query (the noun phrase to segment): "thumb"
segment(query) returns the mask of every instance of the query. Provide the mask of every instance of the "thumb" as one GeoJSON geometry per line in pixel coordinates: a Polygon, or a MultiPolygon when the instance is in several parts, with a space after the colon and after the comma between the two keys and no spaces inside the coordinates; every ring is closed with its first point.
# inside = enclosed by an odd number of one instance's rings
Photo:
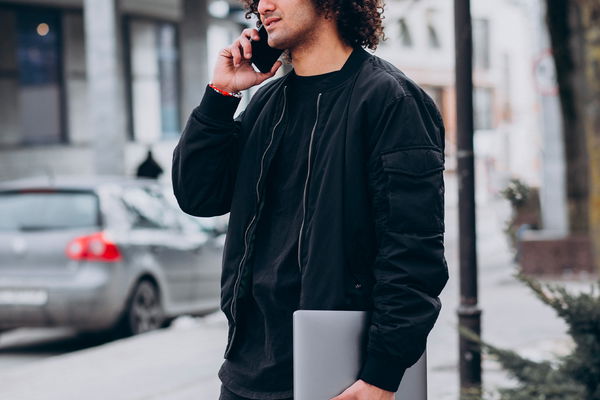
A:
{"type": "Polygon", "coordinates": [[[345,390],[345,391],[338,395],[333,398],[329,399],[332,400],[348,400],[347,390],[345,390]]]}
{"type": "Polygon", "coordinates": [[[330,399],[331,400],[348,400],[351,398],[349,397],[343,393],[330,399]]]}
{"type": "Polygon", "coordinates": [[[259,78],[259,82],[257,83],[261,83],[267,79],[273,77],[277,71],[282,65],[282,61],[277,61],[273,66],[269,72],[264,73],[260,73],[258,74],[259,78]]]}

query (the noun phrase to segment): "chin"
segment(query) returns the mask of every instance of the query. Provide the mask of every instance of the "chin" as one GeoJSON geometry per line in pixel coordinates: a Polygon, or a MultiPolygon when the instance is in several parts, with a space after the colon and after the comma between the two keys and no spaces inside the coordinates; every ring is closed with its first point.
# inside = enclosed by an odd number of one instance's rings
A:
{"type": "Polygon", "coordinates": [[[270,47],[283,50],[286,48],[284,42],[283,44],[281,40],[277,40],[276,36],[275,38],[269,35],[269,38],[267,42],[269,46],[270,47]]]}

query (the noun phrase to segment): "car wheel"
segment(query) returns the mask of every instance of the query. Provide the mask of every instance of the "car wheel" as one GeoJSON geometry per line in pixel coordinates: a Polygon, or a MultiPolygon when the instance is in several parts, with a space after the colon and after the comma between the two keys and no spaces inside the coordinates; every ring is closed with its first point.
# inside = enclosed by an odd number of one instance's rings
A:
{"type": "Polygon", "coordinates": [[[128,335],[135,335],[157,329],[162,326],[164,319],[164,314],[160,302],[159,294],[156,286],[147,280],[143,280],[135,287],[128,305],[124,318],[124,333],[128,335]]]}

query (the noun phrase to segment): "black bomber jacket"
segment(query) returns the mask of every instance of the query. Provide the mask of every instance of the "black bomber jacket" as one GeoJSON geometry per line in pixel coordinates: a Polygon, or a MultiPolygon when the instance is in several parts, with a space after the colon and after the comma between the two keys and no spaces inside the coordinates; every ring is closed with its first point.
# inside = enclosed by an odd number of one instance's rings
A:
{"type": "MultiPolygon", "coordinates": [[[[311,132],[305,189],[302,201],[303,217],[298,246],[298,265],[301,272],[300,309],[333,310],[370,310],[367,353],[358,378],[386,390],[396,391],[406,368],[414,364],[424,352],[427,337],[442,307],[438,296],[449,278],[444,252],[444,128],[440,113],[429,96],[394,66],[360,48],[355,48],[339,74],[320,88],[316,106],[318,111],[311,132]]],[[[174,192],[182,210],[194,216],[214,216],[230,213],[223,258],[221,284],[221,308],[228,320],[229,327],[226,359],[235,340],[239,306],[249,292],[250,272],[246,262],[252,254],[255,229],[263,207],[265,178],[285,127],[287,75],[262,85],[238,118],[232,119],[240,99],[219,94],[208,87],[200,105],[192,112],[173,155],[172,177],[174,192]]]]}

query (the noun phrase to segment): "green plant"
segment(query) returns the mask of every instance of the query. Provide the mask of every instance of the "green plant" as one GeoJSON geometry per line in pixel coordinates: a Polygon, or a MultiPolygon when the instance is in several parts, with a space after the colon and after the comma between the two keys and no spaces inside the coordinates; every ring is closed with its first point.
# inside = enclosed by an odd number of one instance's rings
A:
{"type": "Polygon", "coordinates": [[[519,382],[515,388],[504,388],[499,390],[499,400],[600,400],[600,297],[597,290],[600,286],[600,281],[595,284],[589,293],[572,294],[558,284],[542,284],[520,273],[516,277],[526,284],[543,303],[553,308],[568,326],[568,332],[574,343],[574,347],[570,354],[551,361],[538,362],[527,359],[512,351],[498,348],[483,341],[471,331],[461,328],[461,334],[480,344],[483,350],[494,356],[504,369],[519,382]]]}
{"type": "Polygon", "coordinates": [[[512,178],[505,188],[499,193],[510,202],[512,211],[510,217],[506,222],[503,230],[515,255],[516,259],[518,259],[519,238],[521,230],[528,229],[540,229],[541,223],[539,192],[538,188],[530,186],[516,178],[512,178]]]}

